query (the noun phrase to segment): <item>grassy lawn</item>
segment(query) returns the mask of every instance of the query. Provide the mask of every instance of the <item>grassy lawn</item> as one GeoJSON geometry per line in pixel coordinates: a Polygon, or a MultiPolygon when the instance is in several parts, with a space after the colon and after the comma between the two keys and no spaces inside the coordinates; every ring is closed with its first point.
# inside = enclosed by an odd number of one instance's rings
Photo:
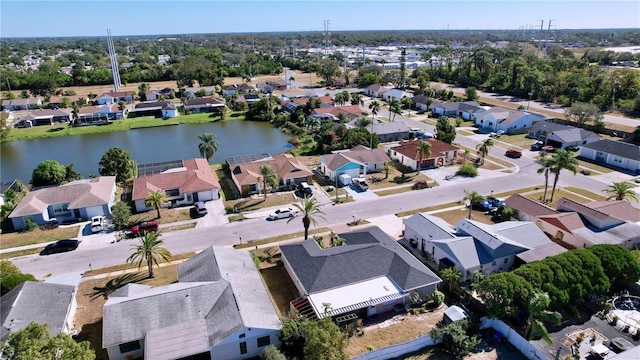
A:
{"type": "Polygon", "coordinates": [[[569,187],[565,187],[564,190],[565,190],[579,194],[589,198],[593,200],[594,201],[606,201],[608,197],[601,194],[591,192],[587,190],[581,189],[583,188],[569,187]]]}
{"type": "Polygon", "coordinates": [[[606,167],[583,158],[578,158],[577,156],[576,160],[578,161],[580,167],[588,168],[589,169],[602,173],[610,173],[616,170],[606,167]]]}
{"type": "Polygon", "coordinates": [[[43,248],[37,248],[35,249],[30,249],[19,251],[9,252],[0,254],[0,260],[4,260],[11,259],[17,257],[29,255],[36,254],[43,250],[43,248]]]}
{"type": "MultiPolygon", "coordinates": [[[[122,264],[86,271],[83,275],[83,277],[87,277],[119,271],[131,269],[135,269],[137,268],[134,264],[128,263],[124,263],[126,264],[122,264]]],[[[192,257],[197,254],[194,252],[185,253],[173,255],[173,261],[184,260],[192,257]]],[[[158,268],[154,269],[154,275],[157,269],[158,268]]]]}
{"type": "Polygon", "coordinates": [[[298,198],[294,194],[293,192],[275,192],[277,193],[268,194],[266,200],[263,195],[253,196],[248,198],[244,198],[232,200],[225,200],[224,205],[226,209],[237,209],[237,211],[250,211],[264,208],[287,205],[296,202],[298,198]]]}
{"type": "Polygon", "coordinates": [[[76,297],[78,307],[75,315],[74,322],[79,332],[77,339],[79,341],[89,341],[93,350],[95,351],[97,359],[107,359],[107,354],[102,348],[102,323],[103,307],[105,302],[109,295],[119,288],[129,283],[154,286],[166,285],[177,281],[177,272],[176,265],[173,265],[154,269],[155,278],[151,279],[147,278],[147,273],[145,269],[140,272],[92,280],[87,280],[80,282],[76,297]]]}
{"type": "Polygon", "coordinates": [[[153,220],[157,220],[159,224],[166,224],[181,221],[194,219],[196,217],[192,217],[191,212],[192,206],[186,207],[170,208],[161,208],[160,213],[161,217],[157,219],[157,211],[154,209],[146,211],[141,213],[133,214],[130,219],[130,223],[135,224],[144,221],[153,220]]]}
{"type": "Polygon", "coordinates": [[[42,243],[46,243],[63,239],[76,238],[79,231],[79,227],[75,226],[69,227],[61,227],[49,230],[45,230],[37,229],[29,232],[25,231],[21,232],[3,233],[1,236],[0,248],[5,249],[15,247],[42,243]]]}
{"type": "Polygon", "coordinates": [[[497,143],[503,142],[514,146],[528,149],[531,145],[538,140],[530,139],[525,137],[526,134],[507,135],[506,134],[493,141],[497,143]]]}
{"type": "MultiPolygon", "coordinates": [[[[557,205],[556,201],[561,198],[564,197],[579,203],[584,203],[589,202],[595,200],[572,192],[567,191],[564,189],[556,189],[554,197],[554,202],[549,203],[545,204],[550,207],[555,209],[557,205]]],[[[527,197],[537,201],[541,201],[544,194],[544,190],[539,191],[525,194],[523,195],[527,197]]],[[[550,185],[546,196],[550,198],[552,189],[550,185]]]]}
{"type": "MultiPolygon", "coordinates": [[[[277,236],[259,240],[246,242],[241,244],[235,244],[233,247],[237,249],[249,248],[266,244],[299,238],[303,239],[304,235],[304,231],[294,233],[277,236]]],[[[326,227],[320,227],[322,228],[309,229],[309,235],[310,239],[314,234],[329,233],[330,229],[326,227]]]]}
{"type": "MultiPolygon", "coordinates": [[[[444,220],[448,223],[452,225],[463,219],[468,217],[469,211],[467,207],[460,209],[454,209],[436,213],[431,214],[444,220]]],[[[472,210],[471,215],[471,220],[472,220],[487,224],[495,224],[491,219],[491,215],[487,215],[484,211],[472,210]]]]}
{"type": "Polygon", "coordinates": [[[466,130],[458,130],[456,131],[458,135],[469,136],[474,135],[474,133],[466,130]]]}

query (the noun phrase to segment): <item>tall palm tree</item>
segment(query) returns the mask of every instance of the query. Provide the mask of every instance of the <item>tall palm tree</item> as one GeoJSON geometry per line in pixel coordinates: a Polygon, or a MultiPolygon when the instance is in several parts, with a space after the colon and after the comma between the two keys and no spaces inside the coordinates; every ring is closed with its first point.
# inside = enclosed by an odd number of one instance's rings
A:
{"type": "Polygon", "coordinates": [[[431,143],[420,140],[419,144],[416,150],[417,155],[419,156],[419,160],[416,168],[418,173],[420,172],[422,165],[423,156],[427,158],[427,159],[431,157],[431,143]]]}
{"type": "Polygon", "coordinates": [[[603,191],[609,196],[607,200],[629,200],[629,201],[633,200],[638,201],[638,195],[634,190],[632,185],[626,182],[613,182],[612,185],[607,186],[603,191]]]}
{"type": "Polygon", "coordinates": [[[461,278],[461,273],[459,268],[455,266],[451,266],[442,270],[440,273],[441,278],[446,281],[447,281],[448,285],[449,292],[452,293],[453,291],[453,285],[458,283],[461,278]]]}
{"type": "Polygon", "coordinates": [[[219,148],[216,139],[216,135],[212,133],[204,133],[197,137],[202,142],[198,145],[199,151],[201,156],[207,159],[208,163],[212,159],[219,148]]]}
{"type": "Polygon", "coordinates": [[[530,340],[537,333],[541,334],[542,339],[550,345],[553,343],[549,336],[548,331],[544,323],[548,322],[556,325],[560,324],[562,317],[560,313],[547,310],[550,303],[550,299],[547,293],[545,292],[534,291],[527,305],[527,311],[529,315],[525,332],[526,337],[530,340]]]}
{"type": "Polygon", "coordinates": [[[402,111],[400,102],[397,100],[393,99],[388,103],[389,111],[392,115],[391,121],[393,122],[395,121],[395,117],[397,114],[401,114],[402,111]]]}
{"type": "MultiPolygon", "coordinates": [[[[316,199],[311,197],[306,196],[300,199],[298,203],[293,204],[303,215],[302,219],[304,230],[304,240],[308,240],[308,230],[310,225],[313,224],[317,227],[317,221],[314,216],[317,216],[323,219],[325,214],[321,209],[321,205],[316,199]]],[[[292,221],[295,218],[291,217],[293,218],[289,218],[288,222],[292,221]]]]}
{"type": "Polygon", "coordinates": [[[538,160],[538,163],[542,166],[537,170],[537,174],[544,174],[545,178],[545,185],[543,197],[543,202],[546,202],[547,198],[548,183],[549,177],[549,172],[550,172],[553,165],[551,159],[551,158],[546,157],[546,154],[542,154],[544,155],[538,160]]]}
{"type": "Polygon", "coordinates": [[[561,149],[556,149],[552,155],[550,159],[552,166],[550,171],[555,174],[550,201],[553,202],[555,192],[559,178],[560,172],[564,169],[571,171],[575,175],[577,172],[578,166],[578,162],[569,151],[561,149]]]}
{"type": "Polygon", "coordinates": [[[265,164],[260,167],[261,179],[263,183],[264,195],[265,201],[267,197],[267,183],[272,187],[276,187],[278,184],[278,179],[276,173],[271,166],[265,164]]]}
{"type": "Polygon", "coordinates": [[[408,116],[410,116],[410,111],[413,104],[413,102],[411,98],[407,97],[403,97],[401,100],[402,105],[408,110],[408,116]]]}
{"type": "Polygon", "coordinates": [[[149,207],[153,207],[156,209],[157,213],[157,218],[161,218],[160,209],[163,203],[167,202],[167,197],[165,193],[161,190],[159,190],[154,192],[150,192],[144,200],[145,206],[149,207]]]}
{"type": "Polygon", "coordinates": [[[172,254],[163,245],[163,241],[159,238],[160,234],[156,232],[147,232],[142,236],[140,238],[140,244],[132,246],[133,252],[126,260],[127,263],[135,263],[138,269],[146,262],[149,273],[149,278],[154,278],[153,269],[153,264],[159,267],[159,261],[161,260],[167,262],[172,260],[172,254]]]}
{"type": "Polygon", "coordinates": [[[465,148],[463,154],[463,164],[465,164],[467,159],[470,154],[470,150],[467,148],[465,148]]]}
{"type": "Polygon", "coordinates": [[[467,190],[465,190],[465,196],[462,201],[468,201],[469,203],[469,208],[468,219],[471,219],[472,208],[474,203],[480,202],[485,200],[485,197],[475,191],[470,192],[467,190]]]}
{"type": "Polygon", "coordinates": [[[351,104],[353,105],[357,105],[361,106],[364,105],[364,101],[363,100],[362,95],[355,93],[351,95],[351,104]]]}
{"type": "Polygon", "coordinates": [[[389,173],[394,167],[394,163],[391,161],[387,161],[383,163],[383,168],[385,172],[385,179],[388,179],[389,173]]]}
{"type": "Polygon", "coordinates": [[[380,103],[374,100],[369,105],[369,109],[371,110],[372,114],[371,130],[370,141],[370,148],[374,147],[373,146],[373,126],[375,121],[375,117],[378,113],[380,108],[380,103]]]}
{"type": "Polygon", "coordinates": [[[490,149],[494,144],[493,140],[489,138],[485,140],[482,143],[477,145],[476,148],[478,150],[478,154],[481,156],[482,160],[482,164],[484,164],[484,160],[486,155],[488,155],[490,149]]]}

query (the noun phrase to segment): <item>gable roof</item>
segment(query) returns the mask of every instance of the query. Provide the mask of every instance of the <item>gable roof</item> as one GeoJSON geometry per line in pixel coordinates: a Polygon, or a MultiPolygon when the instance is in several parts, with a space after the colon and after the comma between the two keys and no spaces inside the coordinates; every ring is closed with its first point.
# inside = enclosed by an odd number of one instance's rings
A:
{"type": "Polygon", "coordinates": [[[136,104],[134,108],[137,110],[155,110],[159,109],[164,110],[174,109],[175,111],[176,107],[173,102],[167,101],[161,100],[163,101],[157,101],[143,102],[136,104]]]}
{"type": "Polygon", "coordinates": [[[551,133],[564,142],[578,142],[586,139],[591,136],[600,136],[592,132],[581,128],[569,127],[568,128],[556,130],[551,133]]]}
{"type": "Polygon", "coordinates": [[[290,98],[290,101],[295,103],[299,105],[303,105],[307,103],[310,99],[313,102],[315,102],[319,99],[323,104],[333,104],[333,100],[331,96],[313,97],[308,96],[304,96],[302,97],[296,97],[290,98]]]}
{"type": "Polygon", "coordinates": [[[441,218],[425,213],[417,213],[404,220],[405,225],[410,227],[420,234],[426,237],[427,236],[431,239],[451,239],[456,238],[455,229],[441,218]]]}
{"type": "Polygon", "coordinates": [[[140,177],[134,180],[132,195],[132,200],[140,200],[146,198],[150,192],[179,188],[180,194],[219,189],[220,185],[216,176],[211,169],[206,159],[202,158],[195,158],[183,161],[183,167],[170,169],[162,173],[140,177]]]}
{"type": "Polygon", "coordinates": [[[240,185],[248,185],[258,183],[258,180],[261,176],[260,167],[264,165],[268,165],[276,172],[278,179],[288,179],[312,176],[313,174],[307,167],[291,154],[280,154],[272,157],[251,162],[240,163],[233,167],[232,172],[240,185]]]}
{"type": "Polygon", "coordinates": [[[62,103],[64,98],[67,98],[69,102],[76,102],[80,100],[87,100],[87,96],[73,95],[70,95],[66,96],[51,96],[49,102],[49,104],[60,104],[62,103]]]}
{"type": "Polygon", "coordinates": [[[188,107],[191,106],[202,106],[200,105],[215,107],[222,106],[226,103],[224,99],[211,96],[207,97],[200,97],[194,98],[190,100],[185,100],[184,105],[188,107]]]}
{"type": "Polygon", "coordinates": [[[519,194],[514,194],[504,200],[504,201],[507,206],[517,210],[520,212],[528,214],[535,217],[543,215],[547,215],[559,213],[557,211],[545,205],[534,200],[519,194]]]}
{"type": "Polygon", "coordinates": [[[407,97],[412,98],[413,96],[412,94],[404,91],[400,89],[392,89],[385,92],[385,95],[392,97],[407,97]]]}
{"type": "Polygon", "coordinates": [[[428,159],[446,155],[446,152],[451,151],[459,150],[458,148],[442,141],[433,138],[423,140],[415,139],[401,142],[399,145],[389,148],[407,157],[415,160],[419,160],[419,154],[416,152],[421,142],[428,142],[431,146],[431,155],[428,159]]]}
{"type": "Polygon", "coordinates": [[[496,224],[490,225],[467,219],[463,219],[457,225],[458,232],[462,235],[471,236],[482,244],[490,256],[497,258],[513,255],[532,249],[550,242],[546,235],[532,222],[508,221],[496,224]]]}
{"type": "Polygon", "coordinates": [[[32,322],[48,325],[50,334],[57,335],[63,331],[75,292],[75,286],[39,282],[26,281],[15,288],[0,298],[0,314],[1,318],[0,341],[5,342],[10,333],[26,328],[32,322]]]}
{"type": "Polygon", "coordinates": [[[389,158],[385,151],[381,149],[372,149],[359,145],[347,151],[336,152],[332,154],[322,155],[321,160],[330,170],[335,171],[349,162],[353,162],[362,165],[366,163],[378,163],[388,161],[389,158]]]}
{"type": "Polygon", "coordinates": [[[440,249],[452,259],[458,262],[464,269],[469,269],[493,262],[494,258],[488,252],[481,242],[471,236],[459,237],[448,240],[435,240],[431,242],[440,249]]]}
{"type": "Polygon", "coordinates": [[[338,118],[339,113],[344,113],[347,115],[351,115],[351,117],[358,117],[362,116],[362,111],[358,105],[346,105],[344,106],[340,106],[321,108],[316,108],[312,110],[312,114],[331,114],[338,118]]]}
{"type": "Polygon", "coordinates": [[[628,201],[624,200],[619,200],[615,201],[596,201],[588,203],[582,204],[585,206],[611,216],[624,220],[632,222],[640,222],[640,211],[636,208],[631,205],[628,201]]]}
{"type": "Polygon", "coordinates": [[[613,155],[619,156],[623,158],[640,161],[640,146],[629,143],[625,143],[620,141],[605,140],[602,140],[582,145],[582,148],[587,148],[606,153],[613,155]]]}
{"type": "Polygon", "coordinates": [[[383,93],[391,89],[390,87],[387,87],[380,84],[370,84],[366,89],[367,91],[374,92],[383,93]]]}
{"type": "Polygon", "coordinates": [[[39,105],[37,104],[41,102],[41,99],[37,97],[34,98],[30,97],[31,98],[21,99],[23,98],[13,99],[3,100],[2,106],[18,106],[39,105]]]}
{"type": "Polygon", "coordinates": [[[548,121],[540,121],[534,124],[533,124],[530,130],[530,132],[551,132],[564,130],[572,127],[570,126],[552,122],[548,121]]]}
{"type": "Polygon", "coordinates": [[[27,193],[10,214],[9,218],[13,218],[44,213],[49,205],[68,203],[68,209],[78,209],[86,207],[105,205],[109,203],[115,190],[115,176],[104,176],[95,178],[79,180],[58,186],[49,187],[31,191],[27,193]]]}
{"type": "Polygon", "coordinates": [[[563,197],[557,201],[556,205],[558,210],[563,211],[573,211],[578,213],[584,217],[586,217],[588,221],[593,222],[593,221],[602,222],[615,219],[614,222],[622,223],[622,220],[613,218],[613,217],[597,209],[591,208],[584,204],[579,203],[573,200],[563,197]]]}
{"type": "Polygon", "coordinates": [[[468,101],[464,102],[453,102],[443,103],[433,106],[435,107],[442,108],[446,111],[459,111],[472,112],[483,109],[477,102],[473,101],[468,101]]]}
{"type": "Polygon", "coordinates": [[[522,111],[500,107],[495,106],[489,109],[476,116],[477,119],[484,119],[489,116],[491,116],[497,120],[500,124],[505,126],[509,125],[523,117],[529,115],[528,113],[522,111]]]}
{"type": "Polygon", "coordinates": [[[408,291],[442,281],[423,264],[379,228],[373,227],[338,235],[345,239],[346,245],[322,250],[313,239],[294,244],[280,246],[281,252],[295,274],[307,294],[315,293],[385,276],[389,278],[404,291],[408,291]]]}
{"type": "Polygon", "coordinates": [[[31,112],[27,115],[22,118],[22,120],[26,120],[41,119],[57,117],[67,117],[71,116],[71,109],[39,109],[31,112]]]}

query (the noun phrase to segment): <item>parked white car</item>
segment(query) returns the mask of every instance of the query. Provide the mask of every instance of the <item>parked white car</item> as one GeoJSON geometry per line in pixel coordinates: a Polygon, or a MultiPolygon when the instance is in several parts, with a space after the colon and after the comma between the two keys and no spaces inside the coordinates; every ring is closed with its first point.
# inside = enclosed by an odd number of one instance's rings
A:
{"type": "Polygon", "coordinates": [[[296,215],[296,211],[295,211],[291,208],[281,208],[272,213],[270,213],[267,219],[270,220],[274,220],[294,217],[296,215]]]}
{"type": "Polygon", "coordinates": [[[91,218],[91,229],[92,233],[97,233],[103,231],[104,227],[104,217],[102,216],[95,216],[91,218]]]}

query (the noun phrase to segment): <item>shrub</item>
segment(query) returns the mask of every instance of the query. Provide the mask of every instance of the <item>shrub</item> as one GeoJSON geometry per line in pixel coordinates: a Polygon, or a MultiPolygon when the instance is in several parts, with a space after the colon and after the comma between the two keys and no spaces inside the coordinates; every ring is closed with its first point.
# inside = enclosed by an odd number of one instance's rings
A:
{"type": "Polygon", "coordinates": [[[412,187],[413,190],[417,190],[424,189],[429,187],[427,181],[423,180],[419,180],[415,182],[412,187]]]}
{"type": "Polygon", "coordinates": [[[21,274],[13,274],[3,278],[0,286],[1,290],[1,294],[3,295],[10,291],[19,285],[26,281],[36,281],[35,277],[30,274],[25,274],[19,273],[21,274]]]}
{"type": "Polygon", "coordinates": [[[38,229],[39,227],[37,223],[31,219],[27,219],[25,222],[25,231],[29,231],[28,232],[38,229]]]}
{"type": "Polygon", "coordinates": [[[476,167],[472,164],[470,163],[466,163],[461,165],[455,175],[459,175],[467,177],[474,177],[478,176],[478,171],[476,167]]]}
{"type": "Polygon", "coordinates": [[[463,119],[461,118],[456,118],[455,122],[455,126],[458,127],[460,127],[462,125],[463,121],[463,119]]]}

